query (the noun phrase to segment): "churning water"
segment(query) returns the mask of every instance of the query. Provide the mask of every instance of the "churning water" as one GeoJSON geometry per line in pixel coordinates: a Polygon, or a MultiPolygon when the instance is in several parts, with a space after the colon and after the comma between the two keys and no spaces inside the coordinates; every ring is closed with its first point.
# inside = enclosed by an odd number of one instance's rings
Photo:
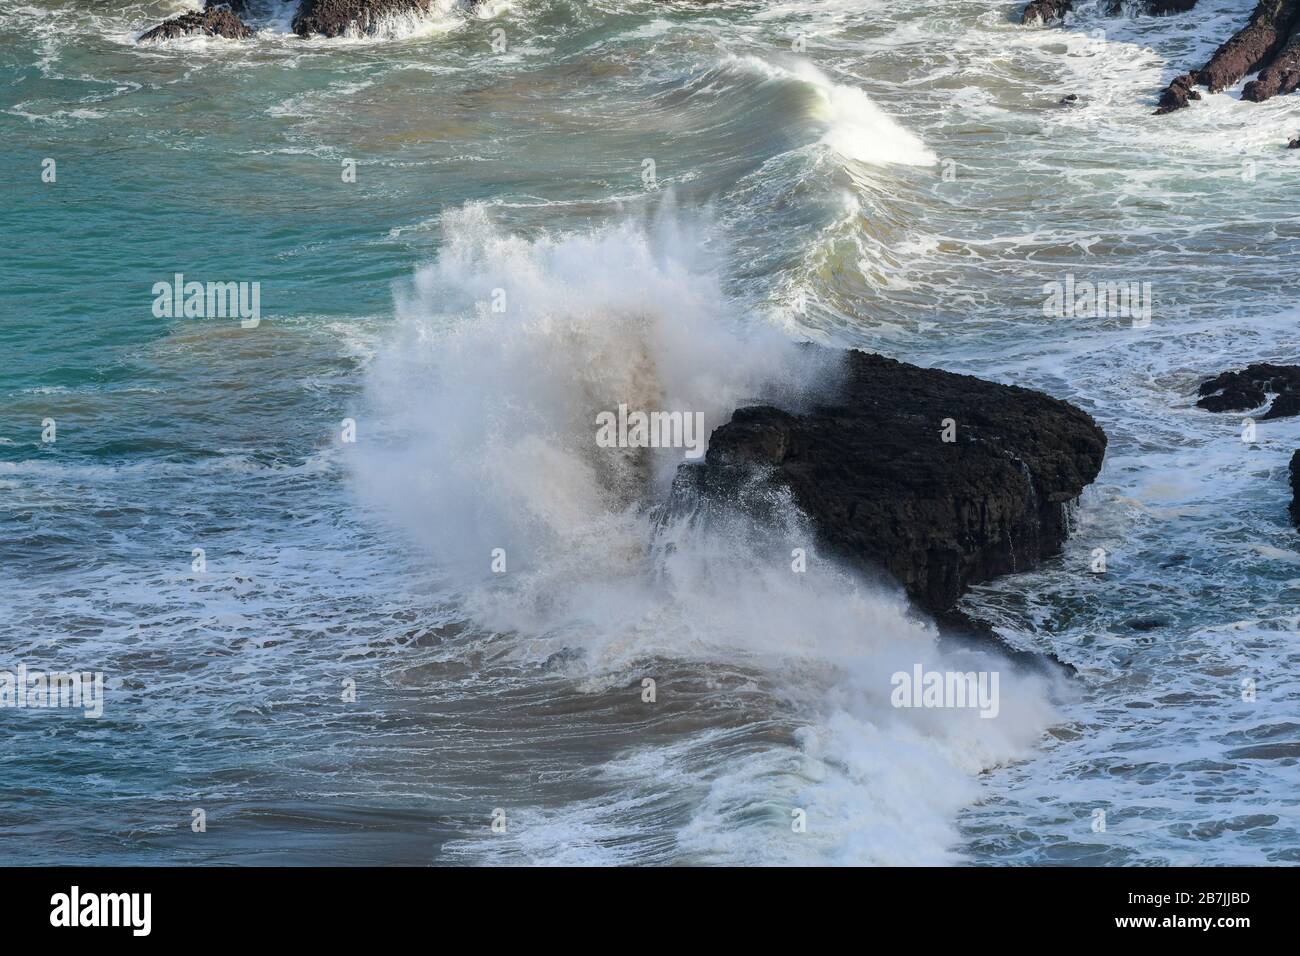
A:
{"type": "Polygon", "coordinates": [[[373,38],[302,40],[287,32],[294,3],[269,3],[257,38],[136,45],[138,33],[187,4],[35,0],[0,7],[0,665],[104,671],[108,685],[104,717],[0,710],[0,853],[6,863],[681,863],[1250,863],[1296,861],[1300,840],[1300,681],[1296,680],[1300,547],[1286,519],[1286,463],[1300,443],[1300,419],[1261,422],[1254,445],[1240,441],[1240,419],[1194,408],[1199,380],[1250,361],[1296,361],[1297,155],[1279,149],[1300,125],[1293,97],[1253,105],[1219,94],[1169,118],[1149,116],[1162,81],[1204,57],[1253,4],[1207,0],[1179,18],[1106,18],[1085,6],[1074,30],[1020,28],[1016,2],[809,0],[734,3],[520,0],[388,24],[373,38]],[[812,548],[802,517],[786,504],[775,527],[662,510],[681,450],[597,456],[592,416],[623,403],[699,409],[711,430],[739,404],[776,390],[797,402],[831,375],[791,344],[808,338],[1043,389],[1089,410],[1111,437],[1105,470],[1079,503],[1076,533],[1057,560],[976,590],[965,603],[1016,647],[1049,651],[1079,668],[1069,683],[1016,673],[994,654],[943,648],[897,590],[810,556],[808,574],[790,574],[791,548],[812,548]],[[890,707],[889,674],[914,666],[1002,671],[1000,714],[890,707]],[[174,277],[260,284],[262,321],[154,316],[152,287],[174,277]],[[1044,286],[1070,274],[1087,281],[1151,282],[1153,320],[1044,316],[1044,286]],[[1095,548],[1107,550],[1107,574],[1090,573],[1095,548]]]}

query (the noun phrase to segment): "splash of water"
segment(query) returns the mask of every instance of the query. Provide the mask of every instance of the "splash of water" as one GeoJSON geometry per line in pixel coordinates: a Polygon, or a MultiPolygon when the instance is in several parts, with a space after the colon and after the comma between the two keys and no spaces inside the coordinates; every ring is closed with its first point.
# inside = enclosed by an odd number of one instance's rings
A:
{"type": "Polygon", "coordinates": [[[790,501],[775,501],[777,520],[759,523],[737,509],[723,509],[708,519],[691,510],[667,516],[658,508],[684,455],[681,449],[647,449],[643,455],[613,453],[595,443],[595,412],[618,404],[702,410],[711,430],[747,398],[780,392],[786,401],[807,400],[811,383],[832,381],[833,369],[773,331],[742,333],[702,250],[703,234],[666,216],[647,226],[629,221],[593,232],[528,239],[495,230],[482,209],[470,207],[446,220],[447,243],[399,302],[400,329],[373,369],[368,393],[374,419],[385,426],[384,452],[359,458],[356,477],[362,498],[381,507],[407,537],[436,557],[444,581],[454,581],[466,612],[483,627],[515,635],[513,655],[540,661],[563,651],[575,675],[593,690],[627,679],[638,661],[725,662],[774,680],[805,728],[786,746],[722,763],[708,797],[679,837],[687,851],[724,859],[929,863],[949,860],[956,811],[978,795],[975,773],[1026,751],[1052,718],[1043,687],[992,657],[939,650],[933,629],[911,617],[900,594],[866,582],[817,553],[807,522],[790,501]],[[969,712],[900,710],[890,705],[890,675],[920,662],[930,669],[1003,670],[1001,715],[988,721],[969,712]],[[774,806],[803,808],[818,824],[807,840],[791,842],[789,825],[751,810],[774,806]],[[790,560],[796,547],[808,556],[808,571],[796,574],[790,560]],[[505,554],[505,574],[490,573],[493,548],[505,554]]]}

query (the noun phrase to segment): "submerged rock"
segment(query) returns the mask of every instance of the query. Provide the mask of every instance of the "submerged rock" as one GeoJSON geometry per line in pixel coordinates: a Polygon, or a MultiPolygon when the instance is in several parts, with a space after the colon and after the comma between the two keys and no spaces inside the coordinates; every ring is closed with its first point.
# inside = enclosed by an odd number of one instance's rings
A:
{"type": "Polygon", "coordinates": [[[169,19],[141,35],[140,41],[151,41],[168,40],[188,36],[219,36],[230,39],[248,39],[256,32],[240,19],[239,13],[247,13],[246,0],[231,0],[217,4],[209,0],[203,11],[191,11],[169,19]]]}
{"type": "Polygon", "coordinates": [[[1247,411],[1264,406],[1270,394],[1277,396],[1260,420],[1276,419],[1300,414],[1300,366],[1289,366],[1255,363],[1242,370],[1226,372],[1201,384],[1197,393],[1201,396],[1197,403],[1198,407],[1212,412],[1247,411]]]}
{"type": "Polygon", "coordinates": [[[831,399],[798,413],[767,405],[739,408],[728,423],[713,431],[704,464],[683,466],[677,481],[690,483],[694,494],[726,500],[740,498],[771,485],[786,488],[812,525],[823,547],[859,566],[888,569],[920,607],[935,614],[946,614],[969,585],[1009,572],[1029,570],[1060,548],[1068,532],[1067,507],[1096,476],[1103,461],[1107,437],[1088,414],[1065,402],[1034,391],[934,369],[925,369],[858,350],[843,354],[844,376],[831,399]]]}
{"type": "Polygon", "coordinates": [[[1160,615],[1146,615],[1129,619],[1125,624],[1130,630],[1142,632],[1150,631],[1169,626],[1172,622],[1170,618],[1160,615]]]}

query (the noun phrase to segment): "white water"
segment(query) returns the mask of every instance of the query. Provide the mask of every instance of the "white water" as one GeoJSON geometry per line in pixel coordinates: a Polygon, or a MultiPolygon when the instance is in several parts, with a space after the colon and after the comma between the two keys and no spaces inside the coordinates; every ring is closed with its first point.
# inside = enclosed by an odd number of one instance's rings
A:
{"type": "MultiPolygon", "coordinates": [[[[781,529],[761,529],[736,516],[718,524],[695,524],[682,517],[657,531],[650,507],[664,499],[681,450],[657,450],[645,481],[632,455],[595,446],[595,411],[616,407],[704,410],[710,431],[747,398],[833,376],[800,357],[788,339],[738,316],[721,294],[697,235],[664,217],[647,227],[629,221],[587,233],[525,239],[495,230],[481,208],[447,218],[445,244],[399,307],[401,330],[371,371],[369,415],[387,431],[385,452],[356,458],[361,496],[382,505],[408,540],[427,549],[478,625],[509,634],[513,656],[539,661],[573,648],[572,675],[594,689],[633,680],[652,659],[751,668],[772,683],[800,720],[797,751],[782,745],[734,763],[712,760],[708,796],[680,837],[684,851],[715,860],[938,864],[952,860],[955,811],[976,797],[978,772],[1026,753],[1053,716],[1044,687],[989,655],[943,656],[930,629],[909,617],[900,594],[861,582],[817,555],[792,504],[781,529]],[[890,676],[917,663],[934,670],[1001,670],[1003,700],[999,716],[896,709],[889,704],[890,676]],[[800,838],[769,819],[802,807],[813,822],[800,838]],[[490,574],[490,551],[499,546],[507,556],[507,573],[490,574]],[[791,571],[792,548],[810,551],[808,573],[791,571]],[[493,289],[506,290],[505,312],[490,311],[493,289]],[[756,812],[764,826],[745,825],[756,812]]],[[[528,853],[549,859],[530,824],[528,853]]],[[[575,834],[550,826],[557,847],[575,834]]]]}
{"type": "Polygon", "coordinates": [[[1202,59],[1247,15],[1254,0],[1205,0],[1183,17],[1105,18],[1085,9],[1072,30],[1020,28],[1006,6],[967,0],[803,0],[754,4],[566,4],[535,0],[495,6],[510,47],[493,53],[489,23],[452,14],[458,29],[396,39],[299,40],[283,15],[250,41],[135,45],[135,37],[183,4],[46,1],[0,9],[13,101],[0,115],[10,169],[60,156],[60,199],[93,199],[94,233],[40,193],[1,268],[21,301],[6,343],[17,352],[3,438],[5,649],[44,656],[73,650],[112,672],[131,731],[103,728],[109,751],[142,759],[96,770],[113,785],[87,797],[81,743],[32,725],[7,751],[39,797],[23,802],[25,853],[74,841],[86,857],[140,860],[118,831],[172,833],[156,794],[205,787],[306,820],[322,799],[356,810],[348,825],[214,828],[204,853],[244,860],[281,845],[295,863],[368,846],[376,808],[402,810],[378,862],[497,856],[545,861],[1272,862],[1296,859],[1295,730],[1296,537],[1284,514],[1297,419],[1263,423],[1257,445],[1239,442],[1240,419],[1193,408],[1196,384],[1230,366],[1297,359],[1294,195],[1300,98],[1244,105],[1231,90],[1164,119],[1149,115],[1163,82],[1202,59]],[[790,548],[806,544],[796,513],[770,535],[743,523],[659,527],[650,514],[681,456],[594,455],[587,416],[628,396],[698,407],[715,419],[774,382],[807,375],[768,324],[805,336],[1038,388],[1086,407],[1112,437],[1107,464],[1060,559],[977,590],[969,604],[1021,646],[1050,650],[1081,668],[1074,699],[1005,677],[999,719],[893,711],[881,693],[892,667],[946,665],[899,599],[813,559],[806,576],[789,572],[790,548]],[[268,336],[248,341],[209,325],[158,329],[139,322],[137,272],[175,259],[265,283],[268,336]],[[1064,275],[1154,283],[1155,322],[1141,333],[1116,320],[1044,321],[1040,288],[1064,275]],[[649,156],[687,214],[647,223],[641,161],[649,156]],[[32,448],[30,423],[65,401],[75,417],[58,450],[32,448]],[[359,710],[321,710],[345,674],[362,678],[359,710]],[[636,710],[643,675],[662,678],[659,710],[636,710]],[[501,804],[516,824],[499,840],[477,822],[501,804]],[[209,577],[190,579],[190,547],[208,546],[209,577]],[[454,812],[453,854],[426,825],[454,812]],[[358,418],[358,446],[337,444],[341,416],[358,418]],[[1111,552],[1107,576],[1086,572],[1093,547],[1111,552]],[[790,834],[791,808],[809,809],[809,833],[790,834]],[[490,575],[490,548],[506,548],[510,572],[490,575]],[[360,160],[357,183],[338,182],[342,157],[360,160]],[[1260,682],[1258,702],[1239,699],[1244,678],[1260,682]],[[506,314],[488,309],[495,288],[508,290],[506,314]],[[1109,812],[1108,832],[1090,829],[1093,810],[1109,812]]]}

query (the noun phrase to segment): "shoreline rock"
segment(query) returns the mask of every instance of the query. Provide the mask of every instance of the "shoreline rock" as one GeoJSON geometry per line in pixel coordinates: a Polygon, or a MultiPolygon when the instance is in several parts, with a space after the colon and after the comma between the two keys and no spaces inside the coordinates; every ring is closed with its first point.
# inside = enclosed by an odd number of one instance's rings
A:
{"type": "Polygon", "coordinates": [[[843,352],[844,378],[830,401],[796,413],[769,405],[743,407],[713,433],[703,464],[682,466],[677,479],[692,495],[730,501],[770,486],[785,488],[812,524],[822,547],[859,568],[890,571],[917,606],[943,621],[961,617],[953,607],[969,586],[1007,573],[1029,570],[1059,551],[1068,533],[1068,505],[1096,478],[1104,457],[1107,437],[1088,414],[1070,404],[1035,391],[935,369],[927,369],[860,351],[843,352]]]}
{"type": "MultiPolygon", "coordinates": [[[[1248,75],[1258,72],[1259,76],[1244,86],[1242,100],[1259,102],[1300,89],[1300,0],[1259,0],[1246,24],[1220,45],[1202,67],[1176,75],[1160,93],[1154,115],[1164,115],[1187,107],[1192,100],[1200,100],[1196,87],[1201,85],[1213,93],[1229,88],[1248,75]]],[[[1022,24],[1052,24],[1064,22],[1073,10],[1075,0],[1032,0],[1023,8],[1022,24]]],[[[1140,12],[1150,15],[1169,15],[1187,12],[1194,8],[1197,0],[1144,0],[1140,12]]],[[[1106,15],[1113,16],[1123,11],[1122,0],[1110,0],[1102,7],[1106,15]]]]}
{"type": "Polygon", "coordinates": [[[1197,406],[1211,412],[1245,412],[1261,407],[1267,402],[1270,394],[1276,396],[1260,420],[1271,420],[1300,414],[1300,366],[1291,366],[1257,363],[1238,371],[1228,371],[1202,383],[1199,388],[1197,406]]]}
{"type": "MultiPolygon", "coordinates": [[[[371,34],[378,31],[383,24],[403,19],[414,20],[430,15],[436,6],[436,0],[303,0],[292,22],[292,31],[301,37],[316,36],[334,37],[371,34]]],[[[470,9],[478,5],[481,0],[468,0],[464,5],[470,9]]]]}
{"type": "MultiPolygon", "coordinates": [[[[1073,12],[1074,0],[1032,0],[1026,6],[1022,14],[1021,24],[1039,23],[1045,25],[1064,21],[1067,14],[1073,12]]],[[[1148,15],[1167,15],[1189,11],[1195,6],[1196,0],[1144,0],[1141,12],[1148,15]]],[[[1105,7],[1106,16],[1115,16],[1123,12],[1124,4],[1121,0],[1111,0],[1105,7]]]]}
{"type": "Polygon", "coordinates": [[[1021,24],[1032,24],[1036,23],[1046,25],[1062,21],[1073,10],[1073,0],[1031,0],[1024,9],[1021,20],[1021,24]]]}
{"type": "Polygon", "coordinates": [[[1202,68],[1176,77],[1162,93],[1155,114],[1162,115],[1187,107],[1189,99],[1200,98],[1191,94],[1193,85],[1205,86],[1211,93],[1223,91],[1251,73],[1260,72],[1260,76],[1243,90],[1243,99],[1261,101],[1281,92],[1289,92],[1300,86],[1300,33],[1300,0],[1260,0],[1246,24],[1219,47],[1202,68]]]}
{"type": "Polygon", "coordinates": [[[140,36],[138,42],[149,42],[175,39],[187,36],[218,36],[230,39],[246,39],[252,37],[256,32],[240,18],[240,13],[247,13],[246,0],[225,0],[220,3],[208,0],[203,11],[190,11],[168,19],[140,36]]]}

